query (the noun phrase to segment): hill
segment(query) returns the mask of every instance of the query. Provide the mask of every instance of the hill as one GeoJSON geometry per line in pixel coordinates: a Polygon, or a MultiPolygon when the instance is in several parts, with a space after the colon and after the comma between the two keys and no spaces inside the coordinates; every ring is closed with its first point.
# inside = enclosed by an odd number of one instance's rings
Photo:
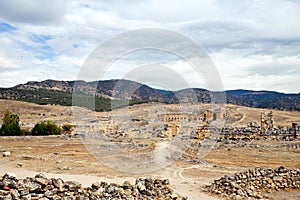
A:
{"type": "Polygon", "coordinates": [[[283,110],[300,110],[300,94],[288,94],[271,91],[262,91],[240,90],[229,90],[231,91],[226,91],[227,97],[227,102],[231,103],[232,104],[258,108],[265,108],[283,110]]]}
{"type": "MultiPolygon", "coordinates": [[[[149,102],[178,103],[181,101],[189,101],[193,98],[197,98],[198,102],[203,103],[211,103],[211,95],[217,95],[219,92],[211,92],[205,89],[197,88],[192,88],[175,91],[171,91],[156,89],[143,84],[132,81],[122,80],[108,80],[88,82],[82,81],[67,81],[47,80],[39,82],[30,82],[17,85],[11,88],[0,88],[0,98],[3,99],[17,100],[42,104],[55,104],[67,106],[76,105],[91,108],[95,107],[95,111],[107,111],[111,109],[113,104],[119,107],[140,103],[149,102]],[[76,101],[72,101],[72,97],[76,97],[76,101]]],[[[232,104],[250,107],[261,108],[266,108],[282,110],[300,110],[300,94],[287,94],[271,91],[232,90],[225,91],[227,103],[232,104]]]]}

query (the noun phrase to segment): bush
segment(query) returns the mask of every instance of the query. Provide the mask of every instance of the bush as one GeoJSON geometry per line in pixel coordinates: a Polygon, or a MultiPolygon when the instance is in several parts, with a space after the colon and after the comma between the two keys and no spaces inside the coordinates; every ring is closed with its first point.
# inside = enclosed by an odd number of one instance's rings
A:
{"type": "Polygon", "coordinates": [[[32,130],[31,133],[32,136],[36,136],[51,135],[57,135],[61,134],[61,128],[52,122],[53,121],[47,120],[49,121],[40,122],[42,123],[37,123],[32,130]]]}
{"type": "Polygon", "coordinates": [[[70,124],[64,124],[62,127],[63,131],[68,132],[70,132],[73,126],[70,124]]]}
{"type": "Polygon", "coordinates": [[[0,129],[0,135],[5,136],[17,136],[21,135],[21,130],[19,124],[19,116],[16,114],[12,113],[8,110],[6,110],[3,117],[3,124],[0,129]]]}
{"type": "Polygon", "coordinates": [[[23,129],[21,129],[21,134],[22,136],[26,136],[31,135],[31,131],[23,129]]]}

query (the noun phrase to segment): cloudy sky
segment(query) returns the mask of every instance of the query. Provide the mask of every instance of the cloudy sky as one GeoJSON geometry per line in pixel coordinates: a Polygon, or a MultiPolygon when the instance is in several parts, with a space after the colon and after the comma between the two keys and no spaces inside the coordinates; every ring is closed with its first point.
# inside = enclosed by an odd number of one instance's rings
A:
{"type": "MultiPolygon", "coordinates": [[[[199,47],[203,47],[219,73],[225,89],[238,89],[273,90],[289,93],[300,93],[300,87],[300,0],[246,0],[242,1],[234,0],[207,0],[203,1],[195,0],[130,0],[125,1],[109,0],[96,1],[82,0],[0,0],[0,87],[8,87],[29,81],[39,81],[47,79],[68,80],[73,80],[77,78],[80,70],[91,53],[104,42],[122,33],[143,28],[160,28],[170,30],[184,35],[197,43],[199,47]]],[[[153,86],[160,87],[159,77],[163,80],[168,80],[168,84],[173,85],[172,89],[178,89],[185,86],[178,84],[178,74],[187,74],[185,78],[189,80],[192,87],[205,87],[205,81],[197,81],[199,76],[189,69],[186,62],[175,58],[170,53],[145,49],[119,58],[102,78],[106,79],[115,78],[128,78],[148,83],[153,86]],[[166,65],[175,70],[166,70],[166,65]],[[149,77],[153,77],[152,83],[149,77]]],[[[133,39],[136,44],[140,41],[133,39]]]]}

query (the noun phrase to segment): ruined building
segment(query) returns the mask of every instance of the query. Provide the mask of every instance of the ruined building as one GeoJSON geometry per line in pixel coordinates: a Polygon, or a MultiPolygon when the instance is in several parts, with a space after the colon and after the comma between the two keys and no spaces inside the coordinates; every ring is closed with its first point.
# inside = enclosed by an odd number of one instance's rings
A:
{"type": "Polygon", "coordinates": [[[274,125],[273,114],[271,110],[270,112],[266,114],[263,111],[261,114],[261,131],[266,132],[266,131],[270,131],[274,129],[274,125]]]}
{"type": "MultiPolygon", "coordinates": [[[[164,130],[165,134],[169,137],[174,137],[178,135],[179,131],[183,126],[188,127],[190,124],[190,133],[193,134],[197,134],[201,128],[198,128],[205,125],[213,120],[217,120],[217,115],[213,113],[209,110],[203,110],[205,111],[183,112],[171,112],[160,114],[158,117],[160,121],[164,123],[164,130]]],[[[194,136],[197,137],[199,136],[194,136]]]]}

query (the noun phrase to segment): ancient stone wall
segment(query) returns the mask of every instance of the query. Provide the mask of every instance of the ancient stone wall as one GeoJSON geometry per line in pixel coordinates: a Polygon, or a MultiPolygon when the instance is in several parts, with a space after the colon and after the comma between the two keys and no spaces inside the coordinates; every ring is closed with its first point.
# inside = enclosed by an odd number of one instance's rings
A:
{"type": "Polygon", "coordinates": [[[264,168],[260,167],[256,167],[247,171],[235,174],[231,176],[225,176],[219,179],[214,181],[209,187],[209,191],[215,194],[222,196],[223,198],[236,199],[248,199],[246,198],[263,199],[261,198],[267,199],[267,196],[263,196],[263,191],[280,190],[300,189],[300,169],[292,170],[287,169],[284,167],[280,167],[277,169],[264,168]]]}
{"type": "Polygon", "coordinates": [[[10,200],[11,199],[21,199],[25,200],[36,199],[54,199],[65,200],[80,199],[87,200],[92,199],[96,200],[101,199],[143,199],[176,199],[180,200],[186,199],[175,193],[169,184],[169,179],[164,180],[148,178],[142,178],[136,179],[135,185],[126,181],[121,185],[111,183],[111,184],[104,182],[94,183],[91,187],[83,188],[80,183],[73,181],[64,181],[60,178],[56,179],[49,179],[42,174],[38,174],[33,178],[28,178],[21,180],[6,174],[0,180],[0,199],[10,200]]]}

